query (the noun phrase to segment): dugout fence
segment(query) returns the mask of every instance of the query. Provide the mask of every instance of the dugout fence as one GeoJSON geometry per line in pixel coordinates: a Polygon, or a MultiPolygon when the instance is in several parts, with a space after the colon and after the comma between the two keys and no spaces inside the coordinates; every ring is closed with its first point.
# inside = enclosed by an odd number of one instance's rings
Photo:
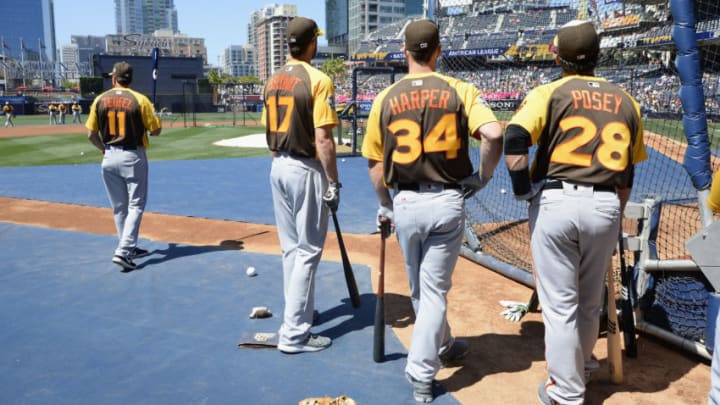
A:
{"type": "MultiPolygon", "coordinates": [[[[601,54],[596,74],[626,89],[641,103],[649,160],[638,165],[630,205],[623,220],[624,246],[633,254],[627,255],[635,266],[631,287],[638,298],[634,303],[637,327],[707,358],[713,346],[708,337],[714,326],[713,304],[717,299],[716,288],[690,255],[685,243],[715,221],[705,204],[712,172],[719,167],[720,131],[720,5],[716,0],[687,1],[537,0],[522,2],[446,0],[429,2],[427,12],[439,25],[443,51],[438,71],[475,83],[501,121],[507,121],[528,90],[561,77],[561,70],[555,64],[550,45],[560,26],[573,19],[592,20],[601,35],[601,54]]],[[[464,256],[529,287],[534,287],[526,202],[515,201],[510,180],[501,162],[491,183],[466,203],[466,242],[461,252],[464,256]]],[[[404,26],[419,15],[389,25],[367,36],[351,56],[352,62],[362,62],[367,66],[391,66],[402,64],[401,41],[404,26]]],[[[472,158],[476,168],[479,161],[479,148],[472,148],[472,158]]],[[[620,284],[620,263],[616,258],[614,278],[620,284]]],[[[359,100],[362,94],[353,93],[353,100],[359,100]]]]}

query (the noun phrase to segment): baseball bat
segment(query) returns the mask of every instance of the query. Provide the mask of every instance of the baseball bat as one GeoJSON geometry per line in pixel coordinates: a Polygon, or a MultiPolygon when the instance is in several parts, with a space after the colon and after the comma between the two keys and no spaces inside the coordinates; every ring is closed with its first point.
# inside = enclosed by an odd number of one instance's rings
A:
{"type": "Polygon", "coordinates": [[[607,341],[608,363],[610,379],[614,384],[621,384],[623,380],[623,365],[622,361],[620,339],[618,325],[617,313],[615,299],[615,291],[612,264],[607,273],[607,341]]]}
{"type": "Polygon", "coordinates": [[[618,251],[620,256],[621,272],[621,299],[622,325],[625,348],[625,355],[634,359],[637,355],[637,345],[634,318],[634,313],[632,305],[632,295],[633,290],[631,280],[631,276],[625,262],[623,236],[621,227],[619,234],[619,244],[618,251]]]}
{"type": "Polygon", "coordinates": [[[348,257],[335,211],[332,209],[332,217],[338,241],[343,264],[343,268],[347,286],[352,305],[355,309],[360,306],[361,302],[356,282],[350,261],[348,257]]]}
{"type": "Polygon", "coordinates": [[[152,73],[152,99],[153,109],[156,109],[156,87],[158,75],[159,54],[159,49],[155,47],[156,48],[152,48],[152,64],[153,68],[152,73]]]}
{"type": "Polygon", "coordinates": [[[390,234],[389,229],[390,225],[389,221],[380,221],[380,233],[381,239],[379,265],[379,270],[378,283],[376,295],[376,304],[374,324],[373,356],[374,362],[383,362],[385,359],[385,332],[384,299],[384,277],[386,237],[390,234]]]}

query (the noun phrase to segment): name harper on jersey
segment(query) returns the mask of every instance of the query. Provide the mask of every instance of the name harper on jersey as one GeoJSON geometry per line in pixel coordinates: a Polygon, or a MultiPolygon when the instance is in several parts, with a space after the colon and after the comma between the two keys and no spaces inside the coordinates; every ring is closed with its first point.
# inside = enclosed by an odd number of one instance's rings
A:
{"type": "Polygon", "coordinates": [[[281,90],[293,92],[295,87],[303,81],[298,77],[286,75],[277,75],[268,83],[267,87],[267,91],[281,90]]]}
{"type": "Polygon", "coordinates": [[[450,91],[446,90],[432,89],[424,89],[422,90],[415,90],[401,93],[393,97],[389,98],[388,102],[393,115],[399,114],[405,111],[413,109],[424,109],[427,105],[429,108],[448,109],[448,101],[451,95],[450,91]]]}
{"type": "Polygon", "coordinates": [[[618,114],[623,98],[615,94],[588,90],[572,90],[571,93],[575,110],[582,109],[589,109],[599,111],[603,111],[615,114],[618,114]]]}

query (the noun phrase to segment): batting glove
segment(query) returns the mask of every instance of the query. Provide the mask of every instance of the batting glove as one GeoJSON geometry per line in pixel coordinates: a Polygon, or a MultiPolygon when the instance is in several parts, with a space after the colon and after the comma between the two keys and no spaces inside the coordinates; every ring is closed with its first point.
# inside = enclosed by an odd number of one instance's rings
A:
{"type": "Polygon", "coordinates": [[[463,197],[466,199],[472,197],[476,193],[486,186],[492,177],[486,178],[479,175],[479,172],[476,172],[471,175],[462,179],[459,183],[463,189],[463,197]]]}
{"type": "Polygon", "coordinates": [[[329,207],[332,212],[336,212],[339,207],[340,195],[339,189],[342,187],[342,184],[338,182],[331,182],[328,187],[322,198],[325,204],[329,207]]]}
{"type": "Polygon", "coordinates": [[[388,206],[380,205],[377,212],[377,222],[378,230],[382,233],[384,238],[388,237],[392,231],[394,227],[394,215],[392,203],[388,206]]]}
{"type": "Polygon", "coordinates": [[[518,302],[514,301],[502,300],[499,301],[500,305],[508,309],[501,312],[500,314],[504,316],[504,318],[513,322],[518,322],[529,310],[527,303],[518,302]]]}

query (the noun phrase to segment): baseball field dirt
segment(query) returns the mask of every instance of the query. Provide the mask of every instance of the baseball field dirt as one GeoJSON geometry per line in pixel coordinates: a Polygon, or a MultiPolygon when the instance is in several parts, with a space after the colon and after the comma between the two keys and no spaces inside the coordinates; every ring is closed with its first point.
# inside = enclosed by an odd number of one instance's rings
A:
{"type": "MultiPolygon", "coordinates": [[[[470,345],[470,352],[461,366],[442,369],[437,377],[440,383],[463,404],[537,404],[536,391],[538,383],[545,379],[545,368],[542,318],[540,312],[527,314],[518,324],[508,321],[498,314],[504,309],[497,302],[506,299],[521,301],[529,300],[532,290],[461,257],[456,267],[449,296],[448,315],[454,335],[466,339],[470,345]]],[[[625,380],[620,386],[610,383],[607,368],[606,339],[599,339],[594,352],[602,363],[588,387],[586,404],[705,404],[710,386],[709,361],[689,354],[653,337],[640,335],[638,341],[638,358],[632,359],[624,358],[625,380]]],[[[212,246],[268,254],[281,254],[275,226],[250,223],[145,213],[140,232],[141,237],[152,240],[191,245],[212,246]]],[[[98,234],[113,235],[115,231],[111,209],[0,197],[0,221],[33,226],[98,234]]],[[[390,237],[386,248],[385,287],[386,320],[403,344],[408,347],[414,322],[402,256],[396,240],[390,237]]],[[[352,262],[369,266],[373,272],[373,284],[377,279],[379,235],[345,234],[343,238],[352,262]]],[[[81,125],[21,126],[0,130],[0,137],[10,137],[84,132],[81,125]]],[[[334,232],[328,232],[323,260],[341,262],[334,232]]],[[[660,140],[651,139],[649,145],[660,140]]]]}

